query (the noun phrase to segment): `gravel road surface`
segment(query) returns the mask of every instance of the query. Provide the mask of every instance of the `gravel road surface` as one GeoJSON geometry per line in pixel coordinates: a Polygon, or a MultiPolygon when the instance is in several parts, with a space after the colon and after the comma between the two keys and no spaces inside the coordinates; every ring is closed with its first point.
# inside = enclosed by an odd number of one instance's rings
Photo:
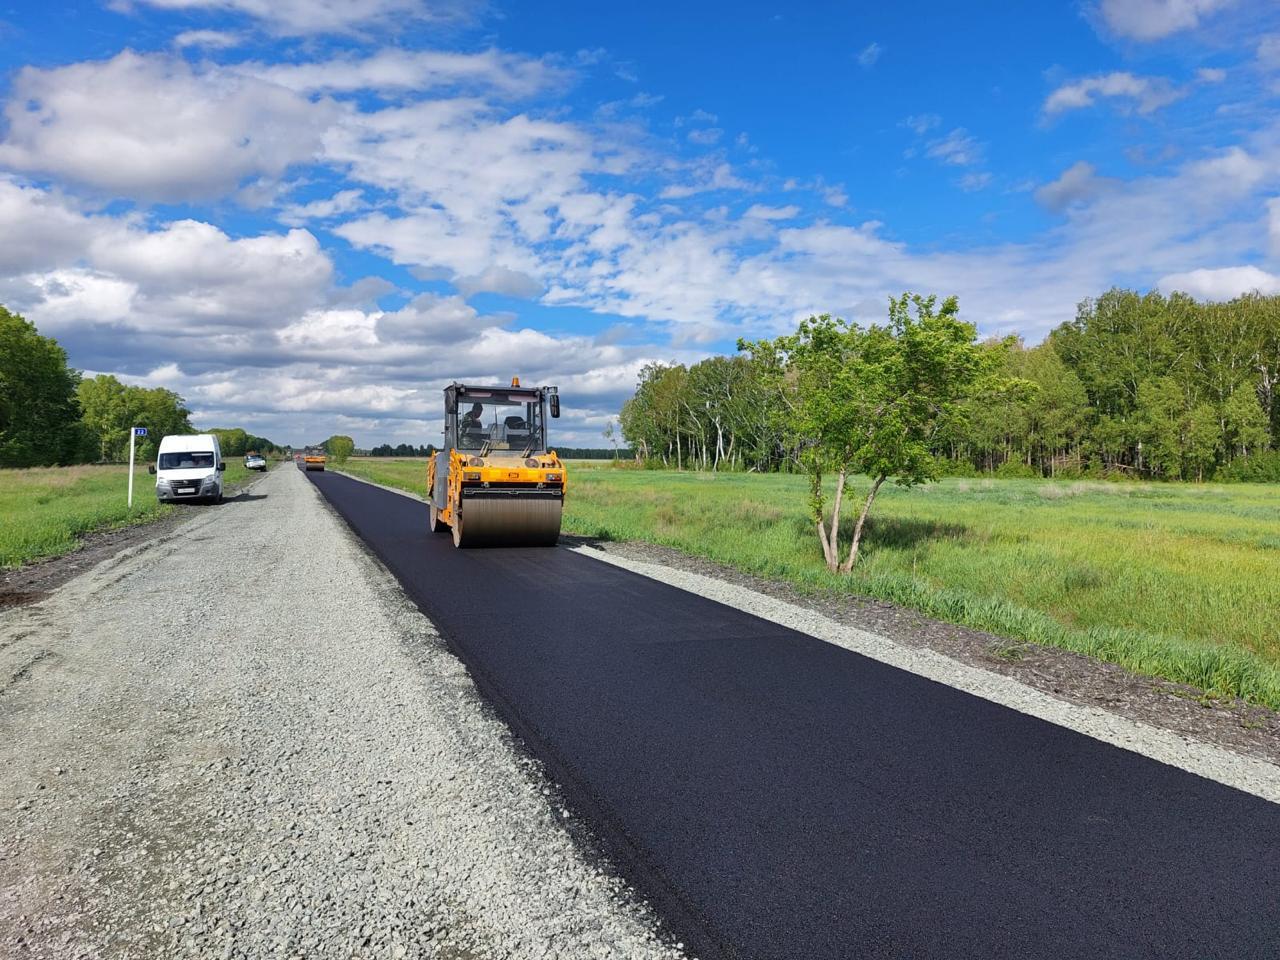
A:
{"type": "Polygon", "coordinates": [[[657,936],[654,918],[569,835],[574,825],[536,761],[527,757],[477,694],[467,672],[299,472],[286,467],[221,507],[191,508],[192,519],[150,545],[134,547],[57,590],[45,602],[0,613],[0,957],[40,957],[467,957],[656,958],[680,954],[657,936]]]}
{"type": "Polygon", "coordinates": [[[691,948],[702,957],[805,958],[1117,958],[1269,958],[1280,956],[1280,805],[651,578],[564,549],[455,551],[448,536],[425,534],[424,504],[332,473],[309,477],[380,557],[468,664],[480,687],[561,782],[574,806],[588,815],[619,866],[659,905],[691,948]]]}

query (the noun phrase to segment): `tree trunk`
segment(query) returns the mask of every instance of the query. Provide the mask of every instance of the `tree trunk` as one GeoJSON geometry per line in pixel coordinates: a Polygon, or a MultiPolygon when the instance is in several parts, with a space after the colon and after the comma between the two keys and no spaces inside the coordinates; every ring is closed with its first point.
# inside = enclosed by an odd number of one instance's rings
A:
{"type": "Polygon", "coordinates": [[[864,503],[858,520],[856,524],[850,549],[847,557],[840,569],[844,573],[850,573],[857,558],[865,523],[879,489],[886,479],[886,475],[880,475],[874,481],[864,503]]]}
{"type": "Polygon", "coordinates": [[[847,476],[845,470],[841,469],[838,476],[829,536],[829,549],[823,551],[827,554],[828,569],[833,572],[837,572],[839,559],[839,524],[843,494],[847,476]]]}
{"type": "Polygon", "coordinates": [[[821,472],[815,471],[810,474],[810,502],[813,518],[828,568],[832,568],[833,560],[826,531],[823,505],[822,476],[821,472]]]}

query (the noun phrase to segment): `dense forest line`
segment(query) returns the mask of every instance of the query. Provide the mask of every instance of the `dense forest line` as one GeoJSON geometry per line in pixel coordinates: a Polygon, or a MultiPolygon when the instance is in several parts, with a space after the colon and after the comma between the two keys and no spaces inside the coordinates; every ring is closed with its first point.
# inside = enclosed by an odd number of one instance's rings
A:
{"type": "MultiPolygon", "coordinates": [[[[68,365],[65,352],[54,338],[41,336],[32,323],[0,306],[0,468],[127,461],[131,427],[146,426],[149,435],[137,445],[136,456],[143,461],[153,459],[160,439],[165,435],[195,433],[183,398],[169,389],[128,386],[109,374],[86,379],[68,365]]],[[[252,449],[266,454],[280,449],[267,438],[256,437],[239,428],[215,428],[224,456],[239,456],[252,449]]]]}
{"type": "MultiPolygon", "coordinates": [[[[1043,343],[1029,348],[1018,339],[982,343],[999,375],[1020,388],[971,398],[939,426],[929,442],[942,472],[1037,476],[1121,475],[1155,479],[1280,480],[1280,297],[1251,295],[1220,303],[1201,303],[1187,296],[1114,290],[1080,304],[1075,319],[1056,328],[1043,343]]],[[[771,366],[752,353],[708,358],[691,366],[652,364],[643,369],[634,396],[625,403],[620,419],[623,435],[641,460],[680,468],[768,470],[797,469],[806,442],[789,419],[786,392],[771,366]]]]}

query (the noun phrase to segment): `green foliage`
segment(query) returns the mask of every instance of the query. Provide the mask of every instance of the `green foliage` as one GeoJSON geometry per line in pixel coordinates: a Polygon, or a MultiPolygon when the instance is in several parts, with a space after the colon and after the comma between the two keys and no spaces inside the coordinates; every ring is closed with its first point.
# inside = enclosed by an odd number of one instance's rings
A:
{"type": "Polygon", "coordinates": [[[160,442],[164,436],[172,434],[189,434],[194,432],[184,400],[174,392],[163,388],[146,388],[123,385],[115,376],[100,375],[79,384],[78,393],[84,423],[94,441],[95,459],[117,463],[128,458],[130,429],[135,426],[147,427],[149,435],[137,444],[136,455],[142,461],[154,459],[160,442]]]}
{"type": "Polygon", "coordinates": [[[1280,483],[1280,450],[1268,450],[1251,456],[1237,458],[1221,471],[1217,478],[1229,482],[1264,483],[1280,483]]]}
{"type": "Polygon", "coordinates": [[[829,568],[848,571],[856,560],[863,526],[880,486],[888,479],[905,488],[939,477],[935,446],[945,432],[963,429],[966,418],[965,402],[979,395],[990,397],[1008,393],[1015,382],[995,376],[999,353],[977,345],[975,327],[958,319],[958,301],[952,296],[937,309],[937,298],[906,294],[890,299],[888,323],[864,328],[826,314],[802,321],[796,333],[768,341],[740,344],[762,369],[772,374],[791,414],[785,435],[811,478],[809,504],[829,568]],[[846,559],[839,562],[839,522],[846,477],[856,472],[872,478],[846,559]],[[828,529],[822,479],[829,472],[837,476],[833,510],[828,529]]]}
{"type": "Polygon", "coordinates": [[[283,448],[266,438],[248,434],[243,428],[211,428],[203,431],[217,436],[223,457],[240,457],[251,451],[263,454],[282,452],[283,448]]]}
{"type": "MultiPolygon", "coordinates": [[[[1245,296],[1226,303],[1200,303],[1187,296],[1114,290],[1080,304],[1076,317],[1034,348],[1009,340],[981,344],[993,375],[1019,387],[997,392],[979,391],[937,422],[928,444],[936,473],[994,472],[1005,463],[1023,464],[1035,475],[1056,477],[1093,476],[1195,480],[1228,479],[1250,473],[1236,463],[1280,446],[1280,297],[1245,296]]],[[[789,392],[794,386],[785,351],[744,344],[749,355],[710,358],[692,366],[653,364],[643,369],[636,392],[619,417],[623,434],[642,460],[660,466],[767,471],[801,468],[806,449],[789,392]]]]}
{"type": "Polygon", "coordinates": [[[322,444],[328,458],[337,464],[344,463],[354,451],[355,443],[351,437],[343,435],[333,435],[322,444]]]}
{"type": "Polygon", "coordinates": [[[428,457],[434,453],[434,445],[421,445],[416,447],[406,443],[402,443],[393,447],[389,444],[385,444],[372,448],[367,455],[373,457],[428,457]]]}
{"type": "Polygon", "coordinates": [[[73,463],[80,459],[85,444],[76,396],[78,374],[67,367],[65,353],[55,340],[40,336],[32,323],[0,306],[0,468],[73,463]]]}

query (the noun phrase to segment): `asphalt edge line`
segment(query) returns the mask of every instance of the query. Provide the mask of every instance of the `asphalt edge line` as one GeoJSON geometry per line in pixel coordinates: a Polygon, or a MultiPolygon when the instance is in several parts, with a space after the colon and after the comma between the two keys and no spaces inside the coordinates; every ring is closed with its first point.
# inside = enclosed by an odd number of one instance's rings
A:
{"type": "Polygon", "coordinates": [[[836,621],[808,609],[715,578],[609,554],[602,550],[580,546],[568,549],[720,603],[981,698],[1270,801],[1280,804],[1280,766],[1094,707],[1088,707],[1061,700],[1004,675],[974,667],[928,649],[901,645],[887,638],[836,621]]]}
{"type": "MultiPolygon", "coordinates": [[[[695,594],[1003,706],[1272,802],[1280,805],[1280,766],[1094,707],[1079,705],[1051,696],[1010,677],[966,664],[933,650],[901,645],[886,637],[837,622],[811,610],[715,578],[610,554],[602,549],[578,546],[564,548],[695,594]]],[[[337,470],[343,476],[425,503],[419,495],[337,470]]]]}

